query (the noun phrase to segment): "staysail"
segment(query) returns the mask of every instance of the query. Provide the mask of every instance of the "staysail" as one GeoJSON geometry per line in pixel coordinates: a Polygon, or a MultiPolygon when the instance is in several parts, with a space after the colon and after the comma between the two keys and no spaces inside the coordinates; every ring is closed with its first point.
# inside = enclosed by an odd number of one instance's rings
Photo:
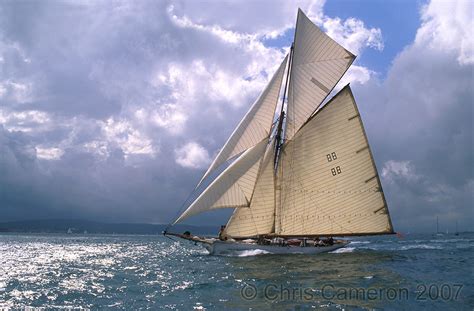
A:
{"type": "Polygon", "coordinates": [[[252,106],[233,132],[202,178],[198,185],[199,186],[206,177],[214,170],[226,161],[260,142],[264,138],[269,136],[272,125],[276,107],[278,100],[282,81],[288,57],[286,56],[271,80],[256,102],[252,106]]]}
{"type": "Polygon", "coordinates": [[[188,217],[198,213],[213,209],[221,208],[240,207],[248,207],[252,196],[259,169],[269,140],[265,138],[256,145],[247,150],[242,154],[213,181],[191,204],[179,217],[174,223],[176,223],[188,217]]]}
{"type": "Polygon", "coordinates": [[[294,49],[288,95],[287,119],[286,134],[286,139],[290,140],[302,125],[320,105],[334,87],[350,66],[355,58],[353,54],[349,52],[314,25],[308,17],[299,9],[298,13],[295,36],[294,49]]]}
{"type": "Polygon", "coordinates": [[[281,209],[278,214],[276,235],[340,235],[392,233],[392,227],[386,203],[379,178],[355,101],[349,86],[346,86],[308,121],[283,148],[283,155],[281,159],[281,209]]]}
{"type": "Polygon", "coordinates": [[[238,237],[254,236],[267,234],[271,232],[274,221],[274,171],[273,162],[275,153],[274,144],[269,144],[261,166],[260,172],[255,187],[254,193],[252,199],[248,208],[239,208],[235,210],[226,227],[225,234],[238,237]]]}

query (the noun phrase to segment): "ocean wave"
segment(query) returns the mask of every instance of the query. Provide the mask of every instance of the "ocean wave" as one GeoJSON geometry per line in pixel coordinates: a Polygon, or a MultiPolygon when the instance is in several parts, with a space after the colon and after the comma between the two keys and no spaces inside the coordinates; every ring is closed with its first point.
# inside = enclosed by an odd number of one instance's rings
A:
{"type": "Polygon", "coordinates": [[[368,244],[372,242],[369,241],[351,241],[350,244],[368,244]]]}
{"type": "Polygon", "coordinates": [[[429,240],[430,243],[448,243],[465,242],[469,242],[472,240],[462,239],[442,239],[438,240],[429,240]]]}
{"type": "Polygon", "coordinates": [[[399,249],[402,250],[421,249],[442,249],[442,247],[429,245],[425,244],[420,244],[416,245],[409,245],[403,246],[399,249]]]}

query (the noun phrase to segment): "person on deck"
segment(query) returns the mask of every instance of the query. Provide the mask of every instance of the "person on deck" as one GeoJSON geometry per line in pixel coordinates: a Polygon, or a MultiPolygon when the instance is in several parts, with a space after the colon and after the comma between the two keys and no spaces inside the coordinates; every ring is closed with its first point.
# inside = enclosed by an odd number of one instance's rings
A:
{"type": "Polygon", "coordinates": [[[218,236],[221,241],[227,240],[227,237],[225,235],[225,227],[227,226],[223,225],[220,228],[218,236]]]}

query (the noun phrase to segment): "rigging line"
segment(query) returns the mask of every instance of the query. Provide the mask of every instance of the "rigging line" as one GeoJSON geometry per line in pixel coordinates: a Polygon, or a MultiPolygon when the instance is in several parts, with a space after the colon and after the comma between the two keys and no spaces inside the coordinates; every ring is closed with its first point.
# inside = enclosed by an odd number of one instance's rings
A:
{"type": "Polygon", "coordinates": [[[177,220],[179,216],[183,211],[184,207],[185,207],[187,202],[189,201],[193,194],[195,194],[195,193],[197,189],[194,189],[187,197],[180,207],[177,211],[174,217],[173,216],[173,221],[169,222],[165,228],[165,232],[174,225],[173,222],[177,220]]]}

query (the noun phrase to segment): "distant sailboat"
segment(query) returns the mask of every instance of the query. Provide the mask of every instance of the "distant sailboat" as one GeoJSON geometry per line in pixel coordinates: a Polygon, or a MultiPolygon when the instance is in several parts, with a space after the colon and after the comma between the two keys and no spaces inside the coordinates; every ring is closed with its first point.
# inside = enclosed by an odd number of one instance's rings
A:
{"type": "Polygon", "coordinates": [[[458,226],[458,221],[456,221],[456,227],[455,236],[458,236],[459,235],[458,226]]]}
{"type": "Polygon", "coordinates": [[[440,233],[439,226],[439,218],[437,215],[436,222],[436,236],[444,236],[444,235],[441,231],[440,233]]]}
{"type": "Polygon", "coordinates": [[[333,241],[331,237],[390,234],[394,233],[388,209],[376,167],[358,109],[351,88],[347,85],[322,107],[324,101],[355,59],[354,55],[342,47],[313,24],[303,12],[299,9],[294,40],[290,51],[263,92],[238,125],[204,175],[196,188],[204,188],[173,223],[173,225],[195,214],[219,208],[235,208],[234,212],[227,224],[221,231],[219,240],[165,231],[165,235],[171,235],[201,243],[213,254],[239,250],[260,249],[275,253],[317,253],[331,251],[349,244],[344,240],[333,241]],[[283,99],[277,122],[273,122],[281,90],[283,99]],[[323,241],[318,238],[330,237],[323,241]]]}

